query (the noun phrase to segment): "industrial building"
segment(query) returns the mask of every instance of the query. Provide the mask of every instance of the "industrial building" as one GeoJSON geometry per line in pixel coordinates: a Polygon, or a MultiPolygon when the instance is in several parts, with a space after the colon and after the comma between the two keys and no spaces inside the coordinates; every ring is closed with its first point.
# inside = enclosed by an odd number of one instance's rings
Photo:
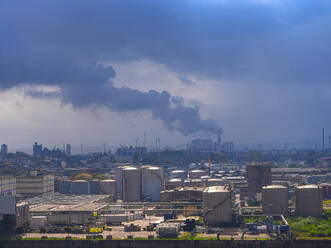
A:
{"type": "Polygon", "coordinates": [[[47,194],[48,195],[54,194],[54,176],[52,175],[39,175],[30,173],[30,175],[28,176],[17,177],[16,180],[16,192],[18,197],[22,197],[24,198],[47,194]]]}
{"type": "Polygon", "coordinates": [[[271,171],[271,167],[267,165],[263,164],[251,164],[247,165],[247,174],[248,192],[255,194],[257,193],[261,193],[262,191],[262,187],[264,186],[271,185],[272,183],[271,171]]]}
{"type": "Polygon", "coordinates": [[[7,175],[9,176],[2,175],[4,176],[0,176],[0,195],[3,196],[15,196],[16,194],[16,178],[12,176],[7,175]]]}

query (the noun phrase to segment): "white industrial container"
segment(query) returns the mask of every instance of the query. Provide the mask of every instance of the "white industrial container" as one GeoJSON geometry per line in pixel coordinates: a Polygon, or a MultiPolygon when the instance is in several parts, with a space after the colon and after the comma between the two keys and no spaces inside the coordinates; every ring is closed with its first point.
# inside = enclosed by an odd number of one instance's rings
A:
{"type": "Polygon", "coordinates": [[[142,169],[142,195],[143,193],[144,200],[155,201],[160,201],[160,193],[163,189],[163,172],[162,168],[158,167],[147,167],[143,168],[142,169]]]}
{"type": "Polygon", "coordinates": [[[126,167],[128,168],[123,168],[122,173],[123,191],[122,193],[123,197],[122,197],[124,202],[137,202],[141,201],[141,176],[140,171],[138,168],[134,167],[126,167]]]}
{"type": "Polygon", "coordinates": [[[204,181],[200,179],[192,179],[190,185],[192,187],[204,187],[205,185],[204,181]]]}
{"type": "Polygon", "coordinates": [[[213,186],[219,186],[223,185],[223,180],[218,178],[211,178],[206,181],[206,186],[210,187],[213,186]]]}
{"type": "Polygon", "coordinates": [[[166,185],[166,189],[173,189],[178,187],[182,187],[183,186],[182,179],[178,178],[175,178],[171,179],[167,181],[165,187],[166,185]]]}
{"type": "Polygon", "coordinates": [[[45,227],[47,224],[47,220],[46,216],[33,216],[31,219],[30,223],[30,227],[33,229],[38,229],[42,227],[45,227]]]}
{"type": "Polygon", "coordinates": [[[202,177],[202,176],[206,176],[208,173],[202,170],[193,170],[189,172],[189,177],[192,179],[198,179],[202,177]]]}
{"type": "Polygon", "coordinates": [[[205,222],[212,225],[215,224],[217,225],[221,223],[231,223],[232,221],[233,206],[232,201],[232,196],[231,191],[221,186],[214,186],[208,188],[204,190],[203,195],[203,202],[204,218],[205,222]]]}
{"type": "Polygon", "coordinates": [[[181,178],[185,176],[185,171],[183,170],[173,170],[175,171],[171,171],[170,174],[170,178],[181,178]]]}
{"type": "Polygon", "coordinates": [[[262,187],[262,205],[263,213],[266,214],[281,214],[286,215],[288,211],[288,188],[284,186],[278,185],[271,185],[267,186],[262,187]]]}
{"type": "Polygon", "coordinates": [[[322,215],[322,209],[323,205],[322,200],[322,192],[321,187],[320,187],[316,185],[306,185],[304,186],[300,186],[296,188],[296,215],[298,216],[302,216],[306,217],[308,216],[321,217],[322,215]]]}
{"type": "Polygon", "coordinates": [[[115,196],[117,192],[116,187],[117,187],[117,183],[116,181],[111,179],[106,179],[108,180],[104,180],[100,181],[99,186],[99,192],[100,194],[109,195],[113,195],[115,196]]]}

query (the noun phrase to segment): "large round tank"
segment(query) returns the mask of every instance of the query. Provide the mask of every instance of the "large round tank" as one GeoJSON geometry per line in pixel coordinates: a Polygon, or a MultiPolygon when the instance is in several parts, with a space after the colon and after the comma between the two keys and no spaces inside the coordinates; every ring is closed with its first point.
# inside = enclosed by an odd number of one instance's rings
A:
{"type": "Polygon", "coordinates": [[[182,184],[182,179],[178,178],[174,178],[169,180],[168,180],[165,185],[166,189],[173,189],[178,187],[182,187],[183,183],[182,184]]]}
{"type": "Polygon", "coordinates": [[[192,180],[191,181],[191,187],[204,187],[205,185],[204,181],[200,179],[194,179],[192,180]]]}
{"type": "Polygon", "coordinates": [[[115,175],[116,173],[116,177],[117,187],[116,185],[117,193],[120,195],[122,195],[122,178],[123,172],[121,171],[125,168],[131,167],[129,166],[119,166],[116,168],[115,175]]]}
{"type": "Polygon", "coordinates": [[[193,170],[189,172],[189,177],[192,179],[198,179],[202,177],[203,176],[207,175],[207,173],[205,171],[201,170],[193,170]]]}
{"type": "Polygon", "coordinates": [[[211,178],[206,181],[206,186],[208,187],[215,186],[219,186],[223,185],[223,180],[218,178],[211,178]]]}
{"type": "Polygon", "coordinates": [[[189,179],[185,179],[183,182],[183,187],[190,187],[191,185],[191,180],[189,179]]]}
{"type": "Polygon", "coordinates": [[[170,178],[181,178],[185,176],[185,171],[183,170],[173,170],[175,171],[171,171],[170,174],[170,178]]]}
{"type": "Polygon", "coordinates": [[[316,185],[307,185],[303,186],[300,186],[296,188],[296,211],[295,211],[297,216],[302,216],[306,217],[308,216],[321,217],[322,215],[322,191],[320,187],[316,185]]]}
{"type": "Polygon", "coordinates": [[[221,223],[232,223],[232,214],[233,210],[232,201],[232,195],[230,191],[224,187],[220,186],[214,186],[208,188],[203,191],[203,200],[204,220],[205,222],[212,225],[217,225],[221,223]]]}
{"type": "Polygon", "coordinates": [[[268,186],[264,186],[262,189],[262,205],[263,213],[266,214],[281,214],[286,215],[288,211],[288,188],[284,186],[278,185],[272,185],[268,186]]]}
{"type": "Polygon", "coordinates": [[[160,201],[160,193],[163,189],[163,172],[162,168],[158,167],[144,167],[141,169],[142,175],[142,191],[143,199],[149,201],[160,201]]]}
{"type": "Polygon", "coordinates": [[[90,182],[89,180],[90,188],[90,194],[99,194],[99,180],[91,180],[90,182]]]}
{"type": "Polygon", "coordinates": [[[62,194],[70,194],[71,192],[71,185],[72,181],[70,180],[64,180],[60,182],[59,192],[62,194]]]}
{"type": "Polygon", "coordinates": [[[122,169],[122,191],[123,189],[122,196],[122,200],[125,202],[137,202],[141,201],[141,176],[140,171],[138,168],[134,167],[127,167],[122,169]]]}
{"type": "Polygon", "coordinates": [[[99,188],[99,193],[102,194],[107,195],[111,195],[116,196],[117,190],[116,191],[117,185],[117,184],[116,180],[108,179],[106,180],[104,180],[100,181],[99,188]]]}
{"type": "Polygon", "coordinates": [[[85,195],[90,194],[90,191],[89,182],[85,180],[74,180],[76,181],[72,181],[71,186],[71,190],[72,194],[79,195],[85,195]]]}

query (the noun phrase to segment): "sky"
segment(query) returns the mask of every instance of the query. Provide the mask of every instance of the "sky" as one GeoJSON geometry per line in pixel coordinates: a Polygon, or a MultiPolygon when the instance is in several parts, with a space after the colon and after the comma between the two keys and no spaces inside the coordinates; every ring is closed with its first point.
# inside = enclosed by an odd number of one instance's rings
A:
{"type": "Polygon", "coordinates": [[[32,0],[28,1],[1,0],[0,7],[0,143],[8,143],[9,149],[29,147],[36,141],[50,147],[70,143],[77,147],[81,145],[102,146],[104,142],[112,149],[120,145],[143,145],[143,137],[145,132],[147,145],[152,145],[154,137],[161,137],[161,145],[179,146],[196,137],[216,137],[217,132],[222,132],[223,140],[232,141],[236,144],[255,144],[260,143],[274,145],[287,143],[301,145],[306,142],[321,144],[321,129],[325,127],[326,135],[331,135],[331,117],[329,110],[331,103],[331,2],[327,0],[211,0],[141,0],[137,1],[107,0],[54,1],[32,0]]]}

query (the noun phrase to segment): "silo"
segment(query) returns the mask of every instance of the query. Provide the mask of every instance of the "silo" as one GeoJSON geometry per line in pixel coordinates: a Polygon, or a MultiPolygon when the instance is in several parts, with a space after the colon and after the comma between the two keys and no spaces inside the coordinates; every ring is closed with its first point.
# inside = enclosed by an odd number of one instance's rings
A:
{"type": "Polygon", "coordinates": [[[117,192],[121,197],[122,193],[122,178],[123,172],[121,171],[125,168],[129,167],[131,166],[119,166],[116,169],[115,173],[116,175],[116,179],[117,184],[116,186],[117,192]]]}
{"type": "Polygon", "coordinates": [[[320,187],[316,185],[306,185],[304,186],[300,186],[296,188],[296,215],[298,216],[302,216],[306,217],[308,216],[321,217],[322,215],[322,191],[320,187]]]}
{"type": "Polygon", "coordinates": [[[79,195],[85,195],[90,194],[90,191],[89,182],[85,180],[76,180],[71,182],[71,188],[72,194],[79,195]]]}
{"type": "Polygon", "coordinates": [[[71,180],[64,180],[60,182],[59,192],[62,194],[71,194],[71,182],[72,184],[71,180]]]}
{"type": "Polygon", "coordinates": [[[170,178],[181,178],[185,176],[185,171],[183,170],[173,170],[175,171],[171,171],[170,174],[170,178]]]}
{"type": "Polygon", "coordinates": [[[222,223],[232,223],[233,218],[232,217],[233,209],[232,200],[232,196],[231,191],[221,186],[215,186],[207,188],[203,192],[203,201],[204,219],[206,223],[213,225],[218,225],[222,223]]]}
{"type": "Polygon", "coordinates": [[[90,182],[89,180],[90,188],[90,194],[99,194],[99,180],[91,180],[90,182]]]}
{"type": "Polygon", "coordinates": [[[117,192],[117,189],[116,191],[117,184],[116,180],[108,179],[106,180],[104,180],[100,181],[99,188],[99,193],[105,195],[111,195],[116,196],[117,192]]]}
{"type": "Polygon", "coordinates": [[[191,187],[204,187],[205,185],[204,181],[200,179],[194,179],[192,180],[191,181],[191,187]]]}
{"type": "Polygon", "coordinates": [[[166,182],[165,187],[167,189],[173,189],[178,187],[182,187],[183,183],[182,184],[182,179],[178,178],[173,178],[175,179],[171,179],[166,182]]]}
{"type": "Polygon", "coordinates": [[[198,179],[202,177],[203,176],[207,175],[207,172],[206,172],[202,170],[193,170],[189,172],[189,177],[192,179],[198,179]]]}
{"type": "Polygon", "coordinates": [[[153,201],[160,201],[160,193],[163,189],[163,172],[162,168],[158,167],[145,167],[141,169],[142,177],[142,192],[143,198],[144,200],[153,201]]]}
{"type": "Polygon", "coordinates": [[[139,202],[141,199],[141,176],[140,171],[138,168],[134,167],[127,167],[122,169],[122,191],[123,189],[122,196],[122,200],[125,202],[139,202]]]}
{"type": "Polygon", "coordinates": [[[218,178],[211,178],[206,181],[206,185],[207,187],[216,186],[221,186],[223,184],[223,180],[218,178]]]}
{"type": "Polygon", "coordinates": [[[268,186],[264,186],[262,189],[262,205],[263,213],[266,214],[281,214],[286,215],[288,211],[288,188],[284,186],[280,185],[272,185],[268,186]]]}

